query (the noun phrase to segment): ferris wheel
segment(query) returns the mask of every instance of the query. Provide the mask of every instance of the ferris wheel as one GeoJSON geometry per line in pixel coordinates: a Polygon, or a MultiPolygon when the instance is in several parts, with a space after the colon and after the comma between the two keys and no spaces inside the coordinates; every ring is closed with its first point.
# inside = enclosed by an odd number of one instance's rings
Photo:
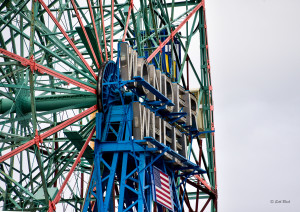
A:
{"type": "Polygon", "coordinates": [[[110,1],[100,0],[1,0],[0,5],[0,210],[7,211],[188,211],[217,211],[217,190],[212,91],[204,1],[151,0],[147,1],[119,0],[110,1]]]}

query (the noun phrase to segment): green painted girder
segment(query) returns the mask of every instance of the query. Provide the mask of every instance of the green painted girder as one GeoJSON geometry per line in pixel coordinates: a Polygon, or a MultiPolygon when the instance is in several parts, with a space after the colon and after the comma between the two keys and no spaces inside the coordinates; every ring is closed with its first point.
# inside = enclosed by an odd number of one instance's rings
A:
{"type": "MultiPolygon", "coordinates": [[[[76,148],[79,152],[81,150],[86,140],[86,139],[81,136],[77,131],[72,131],[74,132],[64,132],[64,133],[67,137],[72,143],[76,148]]],[[[87,146],[87,148],[83,154],[83,156],[89,163],[91,166],[93,163],[93,153],[94,153],[93,149],[89,146],[87,146]]]]}
{"type": "MultiPolygon", "coordinates": [[[[192,200],[197,199],[197,192],[187,192],[189,199],[192,200]]],[[[200,199],[208,199],[209,197],[210,196],[205,193],[201,192],[199,192],[198,197],[200,199]]]]}
{"type": "MultiPolygon", "coordinates": [[[[57,46],[60,50],[61,51],[80,66],[81,66],[83,70],[87,73],[88,71],[86,67],[80,59],[71,51],[67,48],[68,46],[55,36],[48,36],[49,41],[50,40],[53,45],[57,46]]],[[[51,32],[42,22],[37,19],[36,18],[35,23],[36,30],[40,31],[42,33],[49,32],[47,33],[51,32]]],[[[92,80],[94,79],[88,74],[87,76],[83,71],[82,75],[83,73],[86,77],[90,77],[91,81],[92,80]]],[[[50,49],[47,52],[51,54],[54,51],[50,49]]],[[[73,68],[78,71],[81,71],[75,67],[71,66],[73,68]]],[[[26,16],[22,16],[26,19],[28,19],[28,17],[26,16]]],[[[65,59],[61,59],[61,62],[64,62],[65,59]]],[[[45,48],[43,45],[39,45],[44,48],[45,48]]],[[[57,57],[58,59],[61,57],[57,57]]],[[[36,45],[36,42],[35,43],[36,45]]]]}
{"type": "MultiPolygon", "coordinates": [[[[173,24],[177,21],[178,21],[191,12],[194,8],[195,7],[191,8],[184,12],[175,19],[172,21],[170,21],[171,25],[171,27],[176,26],[173,24]]],[[[153,38],[155,35],[155,33],[151,33],[153,34],[149,35],[149,37],[145,38],[144,39],[140,41],[139,45],[143,45],[147,40],[153,38]]],[[[163,26],[158,29],[157,32],[160,33],[161,31],[170,27],[169,24],[167,24],[163,26]]],[[[137,48],[137,45],[136,45],[134,46],[133,47],[133,48],[137,48]]]]}
{"type": "MultiPolygon", "coordinates": [[[[37,111],[46,111],[53,110],[69,106],[76,105],[77,105],[84,102],[86,104],[82,105],[79,105],[81,106],[75,109],[77,109],[90,107],[96,104],[96,96],[94,95],[48,95],[46,96],[39,96],[35,97],[36,112],[37,111]]],[[[5,98],[0,99],[0,114],[2,114],[8,111],[12,113],[16,112],[17,108],[21,110],[24,114],[29,112],[31,111],[30,107],[30,97],[20,97],[15,101],[19,102],[19,106],[16,106],[12,100],[5,98]]]]}
{"type": "MultiPolygon", "coordinates": [[[[129,0],[128,3],[122,4],[118,4],[118,2],[119,1],[115,0],[115,4],[113,5],[117,5],[117,9],[121,17],[121,21],[118,17],[116,12],[115,17],[116,18],[119,24],[123,30],[125,29],[125,25],[127,20],[127,17],[128,13],[126,14],[124,14],[123,9],[125,12],[127,8],[128,9],[128,8],[130,4],[129,0]],[[126,17],[124,16],[126,15],[126,17]]],[[[128,27],[127,36],[127,38],[131,38],[130,33],[129,35],[129,31],[133,37],[134,35],[134,30],[133,32],[132,28],[128,27]]],[[[133,44],[132,42],[131,44],[133,44]]],[[[128,12],[128,10],[127,11],[128,12]]]]}
{"type": "Polygon", "coordinates": [[[1,170],[0,169],[0,174],[1,174],[6,178],[7,178],[12,182],[18,187],[26,194],[30,197],[34,199],[35,199],[34,195],[25,188],[11,177],[1,170]]]}
{"type": "MultiPolygon", "coordinates": [[[[193,64],[193,61],[191,60],[190,59],[189,64],[190,64],[195,75],[200,86],[200,90],[202,90],[204,88],[203,83],[198,73],[193,64]]],[[[182,37],[178,34],[176,34],[176,37],[180,43],[182,48],[184,52],[187,52],[185,45],[183,44],[182,37]]]]}
{"type": "Polygon", "coordinates": [[[74,161],[74,159],[77,155],[77,151],[72,151],[74,152],[69,152],[68,154],[64,155],[62,155],[63,159],[59,161],[59,164],[55,166],[57,167],[51,171],[50,175],[52,175],[54,174],[56,169],[59,171],[57,173],[51,181],[48,181],[47,186],[49,187],[53,186],[53,185],[58,178],[71,167],[74,161]],[[60,166],[62,167],[59,167],[60,166]]]}
{"type": "Polygon", "coordinates": [[[197,12],[194,17],[193,23],[191,28],[190,31],[190,35],[188,36],[187,43],[185,49],[184,57],[183,57],[180,71],[179,72],[178,83],[180,83],[181,77],[183,73],[184,64],[185,64],[187,56],[189,50],[190,42],[191,44],[192,34],[193,30],[194,32],[194,27],[197,19],[198,13],[199,12],[197,12]]]}
{"type": "MultiPolygon", "coordinates": [[[[85,27],[85,29],[88,35],[89,39],[91,43],[97,59],[100,65],[102,62],[101,63],[100,51],[98,47],[97,42],[97,41],[95,37],[94,32],[90,27],[85,27]]],[[[76,27],[76,30],[80,37],[80,38],[82,41],[86,50],[87,50],[88,54],[92,60],[94,65],[96,66],[96,62],[92,54],[92,50],[91,50],[89,45],[82,28],[80,27],[76,27]]]]}
{"type": "MultiPolygon", "coordinates": [[[[79,103],[81,104],[72,105],[51,110],[43,112],[37,113],[37,116],[41,115],[45,115],[53,113],[56,113],[62,111],[68,110],[81,108],[85,108],[86,103],[79,103]]],[[[6,124],[15,122],[20,121],[25,119],[29,119],[31,118],[31,114],[27,114],[27,115],[22,116],[18,118],[16,118],[13,120],[8,120],[0,122],[0,126],[2,124],[6,124]]],[[[3,116],[5,114],[4,112],[3,116]]],[[[43,129],[42,131],[44,131],[43,129]]]]}
{"type": "MultiPolygon", "coordinates": [[[[59,163],[58,164],[64,163],[67,161],[71,161],[67,163],[67,166],[65,166],[64,170],[69,167],[70,167],[70,162],[73,160],[69,160],[76,156],[75,151],[70,151],[66,156],[65,151],[67,149],[71,149],[69,148],[74,146],[68,142],[64,143],[69,145],[64,145],[59,148],[59,149],[55,151],[56,153],[57,154],[52,153],[49,157],[47,157],[44,155],[42,156],[46,158],[44,161],[44,170],[46,170],[48,166],[49,168],[55,164],[50,161],[52,159],[50,158],[55,158],[55,162],[59,163]],[[70,157],[71,153],[73,155],[70,157]]],[[[20,179],[20,183],[24,181],[28,178],[30,174],[35,172],[38,168],[39,167],[35,167],[28,175],[21,180],[20,179]]],[[[39,178],[40,174],[39,172],[38,174],[33,177],[32,180],[35,181],[39,178]]],[[[54,173],[55,169],[46,175],[48,178],[54,173]]],[[[41,184],[39,187],[35,188],[35,192],[36,191],[40,188],[41,188],[41,184]]],[[[24,187],[27,188],[29,187],[29,184],[28,184],[24,187]]],[[[53,183],[47,185],[50,186],[55,182],[52,180],[53,183]]]]}
{"type": "MultiPolygon", "coordinates": [[[[87,70],[84,72],[73,65],[65,59],[58,55],[56,52],[49,48],[44,46],[39,43],[35,41],[34,44],[36,45],[48,53],[56,58],[61,62],[62,62],[74,70],[78,72],[84,76],[95,82],[94,78],[90,75],[85,73],[88,71],[87,70]]],[[[51,43],[59,46],[59,50],[61,46],[64,49],[65,49],[65,44],[61,43],[62,42],[55,37],[55,40],[51,40],[51,35],[50,37],[49,35],[49,40],[53,41],[51,43]]],[[[30,40],[30,38],[27,34],[23,33],[14,26],[10,24],[9,23],[9,27],[26,38],[26,39],[30,40]]],[[[68,53],[66,55],[71,56],[70,58],[74,57],[73,56],[73,55],[69,50],[65,50],[63,51],[68,53]]],[[[77,63],[82,63],[82,60],[81,62],[76,58],[77,63]]],[[[4,22],[2,18],[0,16],[0,20],[4,22]]],[[[40,52],[35,52],[38,53],[40,52]]],[[[62,51],[61,49],[60,51],[62,51]]]]}
{"type": "MultiPolygon", "coordinates": [[[[23,173],[22,174],[20,177],[22,179],[25,178],[27,178],[29,176],[23,173]]],[[[19,172],[20,173],[18,169],[14,167],[13,168],[14,173],[15,172],[19,172]]],[[[37,183],[39,182],[35,180],[32,182],[37,183]]],[[[21,180],[17,183],[22,183],[22,181],[21,180]]],[[[4,163],[5,165],[9,165],[5,162],[4,163]]]]}
{"type": "MultiPolygon", "coordinates": [[[[87,92],[76,90],[74,90],[79,88],[71,89],[64,89],[57,86],[54,88],[49,88],[49,85],[43,85],[45,86],[41,86],[35,87],[35,90],[40,91],[44,91],[48,93],[50,92],[63,93],[75,94],[86,95],[91,95],[87,92]]],[[[5,84],[0,84],[0,87],[9,88],[16,88],[24,90],[29,90],[30,88],[29,86],[23,85],[5,84]]],[[[62,83],[57,83],[57,85],[63,83],[63,80],[62,83]]],[[[6,93],[6,95],[9,95],[9,93],[6,93]]]]}

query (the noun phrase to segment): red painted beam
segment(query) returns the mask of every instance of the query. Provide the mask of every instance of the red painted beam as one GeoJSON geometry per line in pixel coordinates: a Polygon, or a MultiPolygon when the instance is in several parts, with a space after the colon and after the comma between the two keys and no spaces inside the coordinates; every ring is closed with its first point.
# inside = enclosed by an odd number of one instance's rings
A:
{"type": "MultiPolygon", "coordinates": [[[[190,203],[186,190],[184,193],[184,200],[190,212],[191,211],[192,212],[193,210],[190,204],[190,203]]],[[[181,185],[180,187],[180,193],[182,196],[183,193],[183,189],[181,185]]]]}
{"type": "MultiPolygon", "coordinates": [[[[205,2],[203,5],[203,15],[204,21],[205,43],[206,49],[207,67],[209,87],[209,93],[208,93],[210,101],[211,108],[213,109],[213,101],[212,94],[211,75],[210,63],[209,54],[208,41],[207,32],[206,17],[205,2]]],[[[216,194],[217,192],[217,182],[216,163],[216,159],[215,148],[215,144],[214,133],[212,133],[212,142],[213,156],[214,172],[215,188],[216,194]]],[[[214,130],[214,121],[212,117],[211,122],[211,129],[214,130]]],[[[210,111],[210,116],[213,117],[213,110],[210,111]]],[[[217,207],[216,208],[217,210],[217,207]]]]}
{"type": "Polygon", "coordinates": [[[211,188],[203,178],[202,178],[198,175],[194,175],[207,189],[213,192],[211,188]]]}
{"type": "MultiPolygon", "coordinates": [[[[203,192],[209,195],[211,195],[215,196],[215,192],[213,191],[211,191],[205,187],[203,187],[199,184],[192,181],[188,179],[185,181],[190,185],[196,188],[197,189],[199,189],[203,192]]],[[[181,180],[185,180],[185,178],[181,177],[181,180]]]]}
{"type": "Polygon", "coordinates": [[[99,69],[100,67],[100,65],[96,56],[93,48],[87,33],[84,25],[79,14],[77,7],[74,1],[75,0],[71,0],[71,2],[73,6],[74,10],[78,20],[83,31],[87,40],[89,46],[92,52],[93,57],[96,63],[97,68],[99,69]]]}
{"type": "Polygon", "coordinates": [[[114,29],[114,0],[111,0],[111,38],[110,36],[111,42],[111,60],[113,60],[113,45],[114,29]]]}
{"type": "MultiPolygon", "coordinates": [[[[195,212],[198,212],[199,198],[199,194],[200,192],[199,191],[201,190],[197,189],[196,194],[196,203],[195,212]]],[[[199,185],[199,181],[198,180],[197,185],[199,185]]]]}
{"type": "Polygon", "coordinates": [[[170,33],[172,34],[163,41],[165,42],[160,43],[160,44],[152,54],[147,58],[147,62],[150,63],[151,61],[162,48],[177,34],[182,27],[196,12],[197,11],[203,6],[203,1],[201,1],[190,13],[178,26],[175,30],[170,33]]]}
{"type": "Polygon", "coordinates": [[[93,13],[91,4],[90,0],[87,0],[88,2],[89,9],[91,18],[92,20],[94,31],[97,41],[98,48],[100,52],[101,61],[103,62],[102,50],[101,49],[99,38],[95,22],[93,13]]]}
{"type": "MultiPolygon", "coordinates": [[[[202,153],[203,149],[202,151],[202,140],[197,138],[197,140],[199,148],[199,161],[197,163],[199,167],[201,167],[201,163],[202,153]]],[[[197,191],[196,204],[196,212],[198,211],[199,201],[199,190],[197,187],[197,191]]],[[[197,185],[201,184],[200,183],[199,179],[198,181],[197,179],[197,185]]]]}
{"type": "Polygon", "coordinates": [[[200,212],[204,212],[205,209],[209,203],[211,199],[210,197],[206,202],[204,206],[203,207],[200,212]]]}
{"type": "MultiPolygon", "coordinates": [[[[76,167],[79,162],[80,162],[81,158],[87,147],[95,132],[95,126],[87,139],[80,152],[72,166],[72,167],[69,172],[63,183],[60,188],[54,199],[52,203],[55,205],[58,203],[61,198],[61,195],[70,178],[76,167]]],[[[51,208],[49,206],[49,212],[52,212],[51,208]]]]}
{"type": "Polygon", "coordinates": [[[0,48],[0,53],[5,55],[11,58],[12,59],[19,61],[24,66],[30,66],[31,70],[36,70],[40,72],[41,73],[46,73],[50,75],[65,81],[69,83],[77,86],[83,89],[95,94],[96,92],[96,90],[95,89],[90,87],[71,78],[61,73],[55,71],[37,63],[32,59],[27,59],[25,58],[8,51],[4,49],[0,48]]]}
{"type": "Polygon", "coordinates": [[[106,61],[108,61],[108,55],[107,51],[106,36],[105,31],[104,18],[103,9],[102,0],[99,0],[100,10],[101,16],[101,20],[102,26],[103,36],[105,48],[106,61]]]}
{"type": "Polygon", "coordinates": [[[35,144],[35,139],[33,139],[31,140],[17,148],[6,154],[0,157],[0,163],[1,163],[6,160],[22,151],[26,149],[35,144]]]}
{"type": "Polygon", "coordinates": [[[75,45],[74,43],[68,35],[51,12],[49,8],[46,5],[43,0],[38,0],[38,1],[43,7],[46,11],[55,24],[59,29],[67,40],[79,57],[85,65],[94,78],[97,80],[97,77],[95,73],[84,58],[83,56],[75,45]]]}
{"type": "Polygon", "coordinates": [[[133,8],[133,0],[130,1],[130,6],[129,7],[127,19],[126,24],[124,31],[124,34],[122,40],[124,43],[125,39],[127,32],[130,18],[131,12],[131,11],[133,8]]]}
{"type": "MultiPolygon", "coordinates": [[[[39,135],[40,141],[41,141],[46,138],[75,122],[79,120],[93,112],[97,109],[97,106],[95,105],[73,117],[67,120],[53,128],[39,135]]],[[[36,138],[33,138],[33,139],[15,149],[8,153],[0,157],[0,163],[2,163],[4,161],[17,154],[35,144],[36,144],[36,138]]]]}

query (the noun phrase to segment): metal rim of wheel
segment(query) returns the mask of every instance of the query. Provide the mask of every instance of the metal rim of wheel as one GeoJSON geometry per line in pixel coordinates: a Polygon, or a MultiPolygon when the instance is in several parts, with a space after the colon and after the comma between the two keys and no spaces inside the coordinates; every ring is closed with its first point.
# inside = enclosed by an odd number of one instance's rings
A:
{"type": "MultiPolygon", "coordinates": [[[[171,42],[169,60],[176,63],[180,70],[174,71],[171,64],[168,75],[189,90],[188,78],[197,77],[197,87],[201,89],[199,93],[199,100],[203,106],[204,126],[205,130],[214,130],[212,93],[207,41],[204,2],[192,1],[179,2],[153,1],[145,2],[121,1],[103,2],[99,0],[76,1],[72,0],[61,1],[53,0],[15,1],[3,1],[0,5],[0,146],[0,189],[2,194],[0,198],[0,208],[4,210],[26,209],[46,211],[51,207],[66,211],[80,210],[84,197],[92,167],[92,165],[86,157],[78,157],[87,139],[92,140],[95,126],[94,114],[98,109],[106,112],[111,90],[102,79],[115,82],[119,78],[115,66],[117,41],[126,41],[142,56],[162,69],[170,62],[160,56],[164,50],[163,46],[171,42]],[[192,38],[200,41],[199,60],[201,64],[198,69],[193,66],[192,55],[188,54],[192,38]],[[189,77],[184,71],[187,63],[192,71],[189,77]],[[184,53],[180,61],[178,45],[184,53]],[[190,25],[186,27],[186,33],[182,27],[189,20],[190,25]],[[100,102],[97,98],[101,93],[105,96],[100,102]],[[49,206],[49,201],[56,203],[49,206]]],[[[196,147],[201,155],[192,154],[192,159],[208,171],[208,176],[190,179],[191,191],[186,192],[184,203],[187,208],[203,208],[210,204],[211,211],[215,211],[217,206],[214,133],[201,139],[197,137],[196,147]]],[[[91,151],[91,147],[85,147],[91,151]]]]}
{"type": "Polygon", "coordinates": [[[114,101],[117,101],[118,93],[117,89],[119,89],[119,75],[116,63],[113,61],[109,61],[102,64],[98,73],[97,92],[97,105],[98,111],[105,113],[107,113],[109,106],[110,105],[114,104],[114,101]]]}

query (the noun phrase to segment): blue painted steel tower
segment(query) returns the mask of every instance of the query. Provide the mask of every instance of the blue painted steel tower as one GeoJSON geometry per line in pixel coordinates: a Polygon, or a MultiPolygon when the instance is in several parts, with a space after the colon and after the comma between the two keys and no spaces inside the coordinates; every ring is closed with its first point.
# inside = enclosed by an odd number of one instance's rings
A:
{"type": "Polygon", "coordinates": [[[183,184],[185,189],[186,180],[180,180],[184,175],[185,179],[192,175],[206,173],[200,167],[189,160],[191,151],[184,156],[177,151],[170,145],[165,142],[157,140],[156,137],[146,133],[139,140],[135,134],[134,128],[143,126],[135,126],[140,121],[135,119],[136,108],[142,107],[149,111],[158,121],[164,121],[172,127],[178,129],[180,133],[190,136],[195,137],[207,132],[200,132],[194,127],[180,121],[188,114],[182,110],[176,111],[167,109],[175,104],[158,89],[153,86],[142,76],[137,74],[132,76],[130,80],[122,80],[120,77],[120,49],[123,44],[119,44],[119,55],[116,65],[112,60],[104,64],[99,72],[98,90],[98,105],[99,111],[96,116],[96,135],[94,153],[94,164],[86,198],[83,207],[83,211],[151,211],[155,210],[162,211],[164,206],[156,203],[156,198],[155,187],[153,177],[153,166],[157,167],[169,176],[170,190],[170,195],[172,203],[173,211],[182,211],[183,199],[179,199],[179,187],[183,184]],[[149,94],[152,95],[152,100],[148,99],[149,94]]]}

